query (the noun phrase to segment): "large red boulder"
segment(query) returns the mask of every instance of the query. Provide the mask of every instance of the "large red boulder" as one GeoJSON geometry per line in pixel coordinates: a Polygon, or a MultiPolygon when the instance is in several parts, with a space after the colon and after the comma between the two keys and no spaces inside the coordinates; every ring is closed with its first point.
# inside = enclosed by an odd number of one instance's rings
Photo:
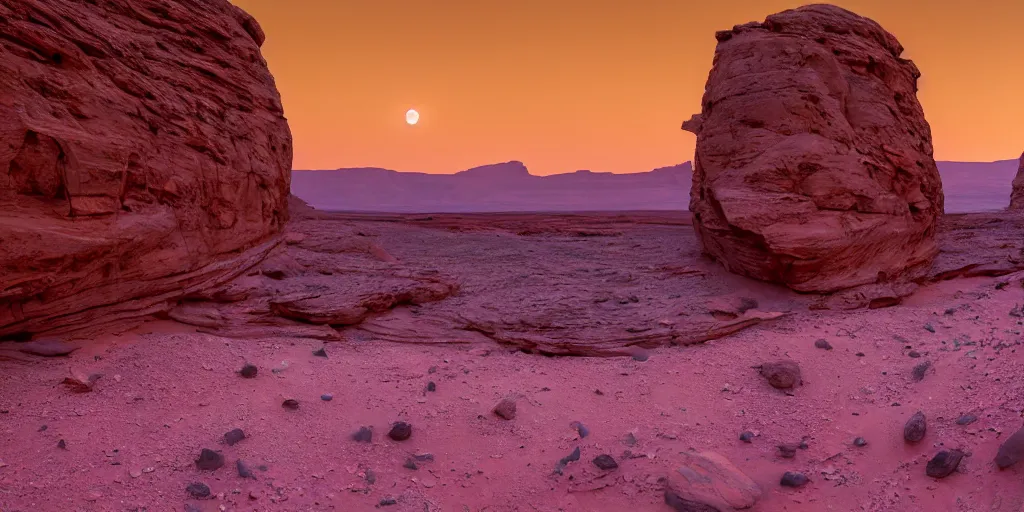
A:
{"type": "Polygon", "coordinates": [[[1022,154],[1020,158],[1020,162],[1018,171],[1012,183],[1012,189],[1009,210],[1024,210],[1024,154],[1022,154]]]}
{"type": "Polygon", "coordinates": [[[764,22],[753,22],[716,33],[718,42],[700,113],[682,126],[698,135],[690,208],[704,250],[734,272],[806,292],[830,292],[861,285],[913,280],[926,272],[937,252],[936,223],[943,210],[942,184],[933,157],[931,133],[916,95],[920,72],[911,61],[901,57],[903,49],[897,39],[872,20],[831,5],[812,5],[768,16],[764,22]]]}
{"type": "Polygon", "coordinates": [[[259,50],[265,36],[254,19],[225,0],[8,0],[0,4],[0,168],[6,172],[0,176],[0,338],[25,338],[44,331],[62,331],[164,311],[177,299],[223,282],[258,262],[275,243],[286,218],[292,154],[291,136],[274,81],[259,50]]]}

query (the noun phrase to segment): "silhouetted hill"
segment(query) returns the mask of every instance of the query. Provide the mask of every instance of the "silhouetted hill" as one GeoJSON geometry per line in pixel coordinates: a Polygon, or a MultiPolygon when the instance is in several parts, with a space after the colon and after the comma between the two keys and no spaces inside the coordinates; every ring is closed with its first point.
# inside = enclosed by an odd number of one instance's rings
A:
{"type": "MultiPolygon", "coordinates": [[[[402,172],[379,168],[352,168],[312,171],[293,171],[291,192],[319,210],[413,213],[441,212],[579,211],[650,210],[685,210],[688,206],[692,172],[690,162],[637,173],[617,174],[585,170],[546,176],[532,176],[522,162],[513,161],[476,167],[453,174],[431,174],[415,172],[402,172]]],[[[1008,205],[1012,181],[1017,169],[1017,159],[993,162],[937,162],[944,183],[946,212],[953,213],[1000,210],[1008,205]]]]}

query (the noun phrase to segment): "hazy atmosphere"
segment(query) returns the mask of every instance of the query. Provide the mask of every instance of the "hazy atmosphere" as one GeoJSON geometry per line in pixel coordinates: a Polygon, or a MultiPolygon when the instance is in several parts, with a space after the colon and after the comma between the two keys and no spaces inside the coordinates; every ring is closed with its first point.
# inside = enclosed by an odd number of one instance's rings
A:
{"type": "MultiPolygon", "coordinates": [[[[403,171],[450,173],[484,164],[520,160],[538,175],[586,170],[636,173],[692,159],[695,137],[679,130],[680,122],[698,111],[715,45],[714,32],[801,4],[790,0],[739,0],[723,2],[582,0],[497,2],[458,0],[344,0],[233,0],[258,19],[269,36],[262,50],[274,75],[295,140],[294,169],[376,166],[403,171]],[[403,114],[413,107],[422,114],[419,125],[407,126],[403,114]]],[[[850,0],[835,3],[873,19],[897,36],[923,74],[919,98],[931,123],[937,160],[988,161],[1017,158],[1024,135],[1024,101],[1022,97],[1024,41],[1019,35],[1024,3],[1012,0],[983,2],[895,0],[850,0]]]]}

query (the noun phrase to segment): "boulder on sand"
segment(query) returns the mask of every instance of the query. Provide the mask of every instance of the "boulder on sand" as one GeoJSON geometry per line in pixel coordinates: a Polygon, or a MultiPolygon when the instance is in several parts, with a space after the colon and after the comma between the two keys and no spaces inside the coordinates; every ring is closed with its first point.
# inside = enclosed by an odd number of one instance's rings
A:
{"type": "Polygon", "coordinates": [[[259,50],[265,36],[255,20],[227,0],[106,0],[97,3],[66,0],[11,0],[0,3],[0,167],[6,171],[0,186],[0,339],[27,339],[40,332],[81,332],[83,328],[167,311],[176,300],[221,284],[258,263],[279,241],[279,233],[288,217],[292,141],[275,83],[259,50]]]}
{"type": "Polygon", "coordinates": [[[690,204],[694,226],[705,252],[735,273],[785,285],[797,291],[826,293],[866,285],[911,281],[924,275],[938,251],[935,234],[944,199],[939,174],[934,160],[930,129],[916,96],[919,71],[911,61],[901,57],[903,49],[898,40],[873,21],[832,5],[811,5],[768,16],[764,22],[752,22],[716,33],[718,42],[700,113],[682,125],[698,136],[690,204]]]}

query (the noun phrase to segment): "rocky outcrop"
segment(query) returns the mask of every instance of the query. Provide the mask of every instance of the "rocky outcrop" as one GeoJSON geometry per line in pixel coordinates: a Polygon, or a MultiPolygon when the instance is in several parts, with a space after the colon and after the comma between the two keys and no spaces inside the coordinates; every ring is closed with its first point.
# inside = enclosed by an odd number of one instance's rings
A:
{"type": "Polygon", "coordinates": [[[288,218],[287,207],[292,153],[291,138],[274,81],[260,53],[264,35],[255,20],[226,0],[106,0],[98,3],[63,0],[11,0],[0,4],[0,170],[0,245],[0,338],[23,339],[45,331],[76,331],[83,327],[167,311],[181,297],[202,293],[245,272],[279,244],[279,231],[288,218]]]}
{"type": "Polygon", "coordinates": [[[937,253],[936,223],[944,208],[942,186],[933,156],[930,129],[916,96],[919,71],[912,62],[901,57],[903,46],[875,22],[831,5],[811,5],[769,16],[763,23],[753,22],[716,33],[718,42],[700,113],[682,126],[698,135],[690,208],[704,251],[736,273],[785,285],[800,292],[831,292],[864,285],[887,285],[922,279],[937,253]]]}
{"type": "Polygon", "coordinates": [[[1013,181],[1009,210],[1024,210],[1024,154],[1021,154],[1019,169],[1013,181]]]}

